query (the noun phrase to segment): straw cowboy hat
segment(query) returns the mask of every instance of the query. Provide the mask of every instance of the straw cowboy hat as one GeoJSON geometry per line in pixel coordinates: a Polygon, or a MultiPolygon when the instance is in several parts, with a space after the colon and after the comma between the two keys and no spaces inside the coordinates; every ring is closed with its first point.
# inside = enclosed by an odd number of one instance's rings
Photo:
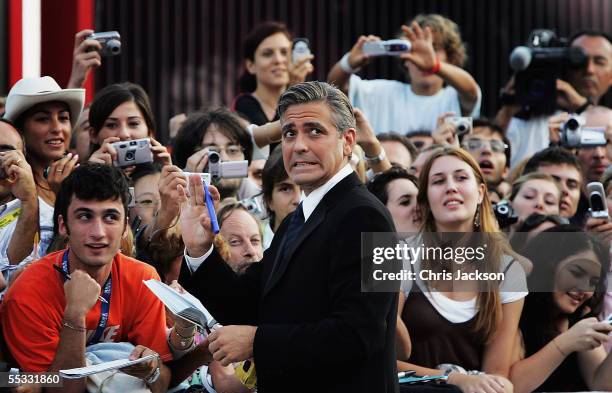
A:
{"type": "Polygon", "coordinates": [[[18,81],[11,89],[6,100],[4,118],[14,121],[22,114],[34,106],[40,103],[55,101],[63,102],[67,104],[69,109],[72,128],[74,128],[82,111],[85,99],[85,89],[62,89],[52,77],[45,76],[37,78],[25,78],[18,81]]]}

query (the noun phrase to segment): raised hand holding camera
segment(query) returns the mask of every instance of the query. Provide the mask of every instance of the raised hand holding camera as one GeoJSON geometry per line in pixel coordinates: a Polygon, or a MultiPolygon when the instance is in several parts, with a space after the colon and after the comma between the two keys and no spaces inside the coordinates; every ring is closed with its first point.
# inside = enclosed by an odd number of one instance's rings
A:
{"type": "Polygon", "coordinates": [[[403,25],[402,30],[411,44],[411,51],[400,55],[401,59],[410,61],[413,64],[422,72],[431,72],[436,66],[438,61],[435,50],[433,46],[433,38],[431,30],[429,27],[422,28],[414,21],[410,27],[403,25]]]}

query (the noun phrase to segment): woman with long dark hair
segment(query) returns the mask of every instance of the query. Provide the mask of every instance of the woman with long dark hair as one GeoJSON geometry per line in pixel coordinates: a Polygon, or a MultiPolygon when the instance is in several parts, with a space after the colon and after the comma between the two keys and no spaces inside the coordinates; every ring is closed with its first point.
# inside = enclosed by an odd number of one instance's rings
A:
{"type": "Polygon", "coordinates": [[[280,96],[288,86],[296,83],[303,82],[308,74],[312,73],[314,68],[310,62],[314,57],[312,55],[293,64],[291,59],[292,43],[292,36],[284,23],[268,21],[257,25],[247,36],[243,42],[243,55],[245,63],[245,68],[239,82],[241,94],[234,99],[231,109],[247,117],[252,124],[262,125],[277,119],[276,110],[280,96]]]}
{"type": "Polygon", "coordinates": [[[515,388],[515,392],[548,391],[612,390],[612,355],[607,356],[602,344],[610,339],[609,334],[612,330],[610,323],[600,322],[594,317],[599,312],[606,289],[605,279],[609,263],[609,249],[580,228],[569,225],[562,225],[544,231],[529,242],[523,254],[533,262],[534,269],[528,280],[530,292],[526,299],[514,353],[510,378],[515,388]]]}

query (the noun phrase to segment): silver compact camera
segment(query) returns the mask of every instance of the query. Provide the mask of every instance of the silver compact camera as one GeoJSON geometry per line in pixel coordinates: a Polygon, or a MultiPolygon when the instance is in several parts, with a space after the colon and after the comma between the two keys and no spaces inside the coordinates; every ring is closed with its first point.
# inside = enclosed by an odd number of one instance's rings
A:
{"type": "Polygon", "coordinates": [[[183,171],[183,172],[187,178],[188,184],[190,181],[190,176],[193,175],[199,175],[203,184],[205,184],[208,186],[210,186],[211,175],[208,173],[195,173],[183,171]]]}
{"type": "Polygon", "coordinates": [[[87,39],[97,40],[101,44],[102,48],[100,51],[100,55],[104,57],[119,55],[121,51],[121,39],[120,34],[116,31],[110,31],[106,32],[102,32],[94,33],[88,36],[87,39]]]}
{"type": "Polygon", "coordinates": [[[153,155],[150,149],[150,142],[149,138],[143,138],[134,140],[115,142],[111,144],[117,152],[117,158],[113,161],[113,165],[117,167],[122,167],[153,162],[153,155]]]}
{"type": "Polygon", "coordinates": [[[263,220],[267,218],[267,212],[263,202],[263,197],[260,195],[254,197],[246,199],[240,200],[239,203],[248,211],[260,220],[263,220]]]}
{"type": "Polygon", "coordinates": [[[248,176],[248,160],[234,161],[228,161],[222,162],[219,153],[213,150],[208,150],[208,171],[213,181],[215,181],[224,178],[243,178],[248,176]]]}
{"type": "Polygon", "coordinates": [[[594,147],[601,146],[605,146],[607,143],[605,136],[605,128],[601,127],[584,127],[586,121],[582,116],[576,115],[571,115],[567,121],[561,126],[561,133],[560,137],[561,143],[564,147],[569,148],[594,147]]]}
{"type": "Polygon", "coordinates": [[[473,121],[472,117],[466,117],[455,116],[446,118],[445,122],[453,125],[456,131],[456,135],[459,136],[467,134],[471,132],[473,127],[473,121]]]}
{"type": "Polygon", "coordinates": [[[598,182],[590,182],[587,186],[587,190],[591,217],[596,218],[600,218],[609,219],[609,215],[606,200],[606,195],[602,183],[598,182]]]}
{"type": "Polygon", "coordinates": [[[410,52],[411,48],[411,42],[406,40],[400,39],[390,39],[392,40],[380,41],[374,41],[366,42],[363,47],[363,52],[371,56],[399,56],[400,54],[410,52]]]}

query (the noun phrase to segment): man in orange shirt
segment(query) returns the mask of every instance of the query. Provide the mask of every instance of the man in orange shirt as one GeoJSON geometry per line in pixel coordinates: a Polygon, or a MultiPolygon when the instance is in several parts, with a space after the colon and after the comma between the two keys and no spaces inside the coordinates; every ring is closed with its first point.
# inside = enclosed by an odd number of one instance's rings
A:
{"type": "MultiPolygon", "coordinates": [[[[170,369],[160,360],[170,357],[165,331],[165,312],[163,304],[143,285],[143,280],[160,278],[153,267],[119,254],[120,241],[128,232],[126,213],[129,196],[128,185],[120,171],[113,167],[96,164],[86,164],[75,169],[64,181],[57,197],[55,212],[60,233],[69,237],[68,248],[47,256],[28,267],[8,290],[0,310],[0,320],[6,343],[12,355],[23,370],[37,372],[44,371],[55,372],[59,370],[85,366],[85,350],[87,345],[103,342],[130,342],[136,346],[131,355],[133,359],[156,353],[159,357],[122,370],[129,375],[142,379],[153,392],[166,391],[170,382],[170,369]]],[[[84,392],[86,379],[69,380],[65,379],[63,392],[84,392]]]]}

